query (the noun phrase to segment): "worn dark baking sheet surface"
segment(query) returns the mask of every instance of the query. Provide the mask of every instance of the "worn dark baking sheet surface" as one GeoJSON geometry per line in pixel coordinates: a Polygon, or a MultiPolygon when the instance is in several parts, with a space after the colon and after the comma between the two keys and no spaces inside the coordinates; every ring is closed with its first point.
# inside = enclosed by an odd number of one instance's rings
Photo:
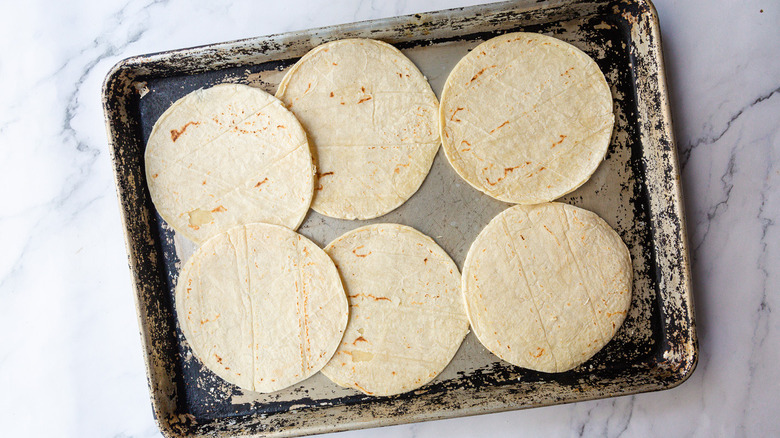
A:
{"type": "MultiPolygon", "coordinates": [[[[695,368],[697,353],[690,285],[690,270],[680,195],[679,172],[670,122],[657,21],[652,5],[645,1],[572,2],[568,1],[518,1],[337,26],[132,58],[119,63],[106,78],[103,99],[148,370],[154,412],[164,434],[172,436],[215,436],[239,434],[296,435],[494,412],[670,388],[684,381],[695,368]],[[155,120],[177,99],[196,89],[224,82],[248,83],[273,93],[285,70],[306,52],[322,42],[348,37],[371,37],[396,45],[420,67],[438,94],[452,66],[473,47],[491,37],[513,31],[541,32],[568,41],[592,56],[603,70],[613,93],[616,123],[608,155],[590,182],[560,200],[595,211],[616,229],[631,250],[634,272],[634,294],[630,313],[614,339],[592,359],[570,372],[546,374],[511,366],[488,353],[471,333],[448,368],[430,384],[414,392],[391,397],[371,397],[335,385],[319,374],[291,388],[271,394],[248,393],[219,379],[192,356],[174,317],[173,290],[181,263],[192,251],[192,245],[177,235],[157,216],[146,188],[143,161],[144,146],[155,120]]],[[[461,267],[468,248],[484,225],[507,206],[474,190],[454,173],[440,150],[430,174],[417,194],[396,211],[372,221],[340,221],[310,212],[299,231],[322,246],[349,229],[376,222],[397,222],[410,225],[433,237],[461,267]]]]}

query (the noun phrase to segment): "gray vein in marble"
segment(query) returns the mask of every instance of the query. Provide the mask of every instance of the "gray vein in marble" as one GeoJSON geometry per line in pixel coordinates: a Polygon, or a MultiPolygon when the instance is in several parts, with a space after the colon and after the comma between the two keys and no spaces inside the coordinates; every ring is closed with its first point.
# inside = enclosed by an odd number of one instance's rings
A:
{"type": "Polygon", "coordinates": [[[760,96],[747,105],[739,109],[735,114],[731,116],[726,125],[717,135],[706,135],[686,144],[685,146],[681,147],[680,156],[681,169],[684,170],[688,162],[693,151],[700,146],[712,144],[721,139],[728,131],[734,122],[741,117],[744,112],[756,105],[770,98],[777,93],[780,92],[780,86],[768,93],[760,96]]]}
{"type": "Polygon", "coordinates": [[[626,416],[624,412],[619,413],[617,420],[621,420],[621,416],[626,417],[623,424],[621,429],[617,433],[614,437],[617,438],[623,435],[627,431],[631,421],[633,414],[635,402],[635,396],[629,396],[629,401],[628,412],[626,416]]]}
{"type": "Polygon", "coordinates": [[[704,222],[704,231],[699,241],[695,245],[692,254],[695,261],[701,246],[707,241],[707,237],[710,231],[713,219],[728,209],[728,203],[730,199],[731,192],[734,187],[733,179],[735,170],[736,158],[736,152],[733,148],[730,152],[727,168],[723,175],[719,178],[722,184],[722,191],[723,197],[706,211],[706,218],[704,222]]]}
{"type": "MultiPolygon", "coordinates": [[[[48,211],[52,211],[52,213],[39,215],[40,219],[36,221],[31,228],[27,238],[10,269],[0,277],[0,298],[4,295],[14,293],[14,288],[7,287],[9,282],[14,279],[16,274],[20,272],[24,266],[26,258],[34,239],[39,235],[39,230],[43,227],[45,222],[52,214],[56,214],[57,210],[51,210],[45,207],[60,208],[68,204],[71,197],[82,187],[89,181],[89,172],[82,172],[81,178],[75,181],[72,186],[68,188],[60,195],[35,209],[39,211],[43,210],[48,211]]],[[[89,199],[76,205],[70,205],[73,213],[69,215],[69,220],[75,220],[77,214],[105,196],[101,195],[89,199]]],[[[94,159],[89,162],[89,167],[96,161],[94,159]]],[[[67,222],[63,222],[61,225],[67,224],[67,222]]]]}
{"type": "Polygon", "coordinates": [[[586,417],[579,426],[577,430],[577,437],[581,437],[585,436],[585,431],[591,419],[591,414],[593,410],[599,406],[599,403],[595,403],[597,404],[594,404],[588,409],[586,413],[586,417]]]}
{"type": "MultiPolygon", "coordinates": [[[[44,76],[33,85],[30,89],[34,89],[52,80],[56,80],[79,56],[86,54],[89,50],[100,47],[102,44],[100,38],[105,37],[108,32],[104,32],[95,38],[90,46],[84,48],[71,57],[52,72],[44,76]]],[[[112,56],[121,55],[129,45],[138,41],[146,29],[130,36],[126,43],[116,46],[111,47],[105,56],[99,56],[93,64],[91,61],[85,69],[84,73],[77,84],[77,89],[82,85],[87,73],[88,73],[102,60],[112,56]]],[[[109,21],[119,24],[131,16],[127,12],[131,3],[127,3],[115,13],[109,16],[109,21]]],[[[166,5],[171,0],[154,0],[140,9],[145,11],[152,6],[157,5],[166,5]]]]}
{"type": "MultiPolygon", "coordinates": [[[[53,215],[61,214],[62,207],[71,207],[72,217],[103,196],[96,197],[75,205],[69,205],[74,195],[87,183],[91,180],[92,168],[100,153],[100,149],[91,146],[81,138],[78,132],[72,123],[74,118],[77,114],[79,102],[79,95],[87,78],[102,61],[125,51],[127,47],[140,39],[146,30],[145,28],[132,34],[123,44],[115,46],[103,43],[100,36],[94,39],[92,45],[79,51],[78,54],[56,69],[55,72],[39,81],[34,88],[55,77],[66,69],[75,59],[92,49],[107,46],[96,56],[86,62],[82,69],[81,73],[64,100],[66,104],[60,131],[60,136],[65,144],[75,143],[76,149],[87,160],[78,164],[74,174],[69,175],[62,184],[63,188],[58,195],[46,202],[26,211],[32,213],[42,211],[49,212],[36,216],[40,217],[31,228],[25,243],[9,270],[0,277],[0,290],[10,292],[13,288],[6,288],[8,281],[14,277],[21,269],[32,242],[45,219],[53,215]]],[[[129,5],[126,5],[111,17],[118,22],[122,20],[129,5]]],[[[156,0],[142,8],[146,9],[153,5],[167,2],[167,0],[156,0]]],[[[9,217],[0,217],[1,222],[9,217]]]]}
{"type": "MultiPolygon", "coordinates": [[[[73,139],[76,143],[77,150],[81,152],[90,152],[96,155],[100,153],[99,149],[91,148],[86,143],[79,140],[77,131],[72,126],[72,120],[75,115],[78,104],[78,95],[81,90],[84,83],[89,76],[100,62],[108,58],[114,57],[124,52],[128,46],[140,40],[148,29],[148,26],[144,26],[129,36],[125,42],[117,46],[107,44],[101,53],[87,62],[83,68],[82,73],[75,83],[72,91],[66,99],[68,103],[66,107],[65,116],[62,129],[63,137],[73,139]]],[[[79,55],[86,53],[89,49],[98,48],[105,44],[101,42],[101,38],[106,34],[97,36],[93,41],[92,46],[82,50],[79,55]]],[[[121,22],[126,14],[129,4],[127,4],[111,17],[117,22],[121,22]]],[[[167,4],[169,0],[155,0],[142,7],[142,10],[148,10],[151,6],[167,4]]],[[[69,60],[53,74],[56,75],[60,71],[66,68],[71,61],[69,60]]]]}
{"type": "MultiPolygon", "coordinates": [[[[729,151],[729,161],[726,170],[720,179],[722,184],[721,191],[722,197],[706,211],[706,219],[704,219],[704,231],[698,242],[694,242],[692,255],[695,261],[701,247],[707,239],[711,226],[711,222],[718,216],[727,210],[731,192],[734,186],[734,175],[736,164],[736,155],[737,153],[736,146],[741,142],[737,141],[734,148],[729,151]]],[[[776,94],[780,93],[780,86],[769,93],[762,95],[755,99],[748,105],[741,109],[731,117],[724,130],[714,137],[697,140],[690,148],[683,152],[682,159],[685,164],[693,149],[702,144],[713,144],[717,142],[730,130],[731,126],[745,114],[748,110],[753,108],[757,105],[770,99],[776,94]]]]}
{"type": "MultiPolygon", "coordinates": [[[[29,233],[22,248],[11,267],[0,279],[0,297],[4,297],[5,295],[13,293],[13,288],[7,287],[9,282],[14,278],[15,274],[19,272],[21,268],[26,255],[28,254],[33,234],[35,233],[29,233]]],[[[32,228],[32,230],[37,229],[40,222],[39,220],[32,228]]],[[[1,364],[4,360],[4,358],[0,362],[1,364]]]]}
{"type": "Polygon", "coordinates": [[[760,363],[759,354],[770,332],[770,323],[772,308],[768,302],[767,296],[770,274],[767,266],[768,246],[767,236],[770,230],[775,224],[775,220],[767,215],[766,208],[768,200],[768,193],[772,193],[772,187],[769,181],[773,168],[773,163],[767,160],[764,176],[764,184],[760,193],[760,202],[757,217],[761,224],[761,235],[760,239],[761,251],[756,264],[761,276],[761,297],[759,305],[755,310],[753,333],[751,339],[751,348],[748,363],[748,388],[745,396],[746,400],[742,413],[742,420],[740,426],[741,433],[746,434],[746,430],[749,402],[752,398],[751,395],[754,390],[756,370],[760,363]]]}

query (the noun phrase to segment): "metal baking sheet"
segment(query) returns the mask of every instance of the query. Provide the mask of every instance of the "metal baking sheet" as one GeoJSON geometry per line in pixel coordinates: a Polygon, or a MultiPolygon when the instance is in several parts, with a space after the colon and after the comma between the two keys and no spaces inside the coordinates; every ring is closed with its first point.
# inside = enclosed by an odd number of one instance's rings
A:
{"type": "MultiPolygon", "coordinates": [[[[291,436],[420,421],[549,405],[671,388],[683,382],[695,368],[697,357],[686,233],[682,209],[677,156],[672,133],[657,19],[653,6],[646,0],[581,2],[524,0],[356,23],[129,58],[116,65],[105,79],[103,101],[146,361],[152,403],[159,426],[166,436],[213,436],[246,435],[291,436]],[[568,373],[548,374],[522,369],[499,360],[480,345],[473,334],[469,334],[452,362],[433,382],[413,392],[390,397],[373,397],[336,386],[320,374],[290,388],[271,394],[250,393],[221,380],[194,359],[174,317],[173,290],[182,261],[192,253],[193,245],[177,234],[156,214],[145,183],[143,151],[154,122],[173,102],[195,89],[225,82],[247,83],[273,93],[287,68],[317,44],[346,37],[376,38],[395,45],[416,63],[438,95],[452,66],[474,46],[496,35],[519,30],[548,34],[574,44],[594,58],[604,72],[613,94],[616,123],[606,159],[586,184],[560,200],[595,211],[617,230],[631,251],[634,271],[633,300],[627,319],[613,340],[592,359],[568,373]]],[[[509,206],[476,191],[457,176],[440,150],[422,187],[406,204],[381,218],[367,221],[347,221],[328,218],[310,211],[299,231],[322,246],[348,230],[370,223],[395,222],[409,225],[434,238],[461,267],[471,242],[490,219],[509,206]]]]}

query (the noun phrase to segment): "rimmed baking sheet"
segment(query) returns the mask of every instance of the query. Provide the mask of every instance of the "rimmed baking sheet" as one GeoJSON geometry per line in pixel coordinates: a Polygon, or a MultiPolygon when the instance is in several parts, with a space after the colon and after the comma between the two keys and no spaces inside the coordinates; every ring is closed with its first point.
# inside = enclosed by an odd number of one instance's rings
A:
{"type": "MultiPolygon", "coordinates": [[[[592,399],[670,388],[684,381],[695,368],[697,357],[687,240],[682,209],[678,167],[667,98],[657,19],[652,5],[646,1],[535,1],[522,0],[315,29],[130,58],[117,64],[105,80],[103,99],[118,191],[155,415],[163,433],[169,436],[298,435],[470,415],[592,399]],[[248,393],[219,379],[193,357],[176,323],[173,307],[173,290],[181,264],[194,248],[164,223],[153,208],[145,182],[143,150],[154,122],[171,103],[195,89],[225,82],[247,83],[273,93],[287,68],[319,43],[347,37],[376,38],[395,45],[418,65],[438,95],[453,65],[474,46],[495,35],[519,30],[548,34],[574,44],[595,59],[604,73],[613,93],[616,123],[608,155],[589,182],[560,200],[595,211],[615,228],[629,247],[634,263],[634,295],[630,312],[615,338],[598,355],[574,370],[559,374],[544,374],[515,367],[494,357],[470,334],[447,369],[431,383],[414,392],[391,397],[371,397],[337,386],[319,374],[291,388],[272,394],[248,393]]],[[[389,214],[371,221],[341,221],[310,212],[299,231],[322,246],[345,231],[374,222],[396,222],[409,225],[433,237],[461,267],[470,244],[488,220],[509,206],[474,190],[454,173],[440,150],[424,185],[407,203],[389,214]]]]}

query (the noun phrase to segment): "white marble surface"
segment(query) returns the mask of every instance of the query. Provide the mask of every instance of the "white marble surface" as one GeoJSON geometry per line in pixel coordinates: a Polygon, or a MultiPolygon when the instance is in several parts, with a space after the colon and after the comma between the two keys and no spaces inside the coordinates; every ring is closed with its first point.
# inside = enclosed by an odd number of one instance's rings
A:
{"type": "MultiPolygon", "coordinates": [[[[152,417],[100,102],[100,84],[111,66],[127,56],[359,20],[475,4],[475,0],[376,1],[372,0],[252,2],[81,0],[5,2],[0,21],[0,213],[0,436],[151,437],[159,435],[152,417]]],[[[780,321],[778,317],[780,261],[780,3],[772,0],[658,0],[683,178],[693,260],[700,361],[691,379],[674,390],[570,405],[345,433],[343,437],[415,436],[419,437],[518,436],[780,436],[780,321]]]]}

